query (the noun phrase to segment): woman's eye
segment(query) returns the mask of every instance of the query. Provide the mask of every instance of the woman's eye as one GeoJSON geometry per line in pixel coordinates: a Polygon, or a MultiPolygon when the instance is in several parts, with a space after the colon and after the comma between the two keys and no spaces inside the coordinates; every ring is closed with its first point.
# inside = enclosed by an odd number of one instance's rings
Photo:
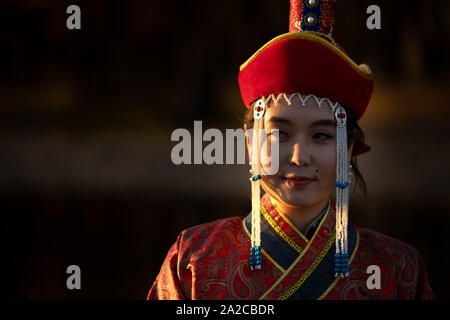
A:
{"type": "Polygon", "coordinates": [[[313,136],[314,139],[325,140],[330,139],[333,137],[325,133],[317,133],[313,136]]]}
{"type": "Polygon", "coordinates": [[[288,138],[290,136],[285,132],[281,130],[277,129],[275,130],[273,130],[267,134],[270,137],[282,139],[288,138]]]}

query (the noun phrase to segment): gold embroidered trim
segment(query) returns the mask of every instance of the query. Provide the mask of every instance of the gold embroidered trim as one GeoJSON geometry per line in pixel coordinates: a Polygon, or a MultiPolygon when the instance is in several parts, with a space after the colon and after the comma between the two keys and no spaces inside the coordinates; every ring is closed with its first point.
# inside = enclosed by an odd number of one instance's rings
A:
{"type": "MultiPolygon", "coordinates": [[[[306,237],[289,219],[282,211],[279,207],[275,201],[270,200],[277,212],[283,219],[297,234],[300,237],[307,243],[310,241],[306,237]]],[[[331,199],[329,199],[328,202],[326,212],[322,218],[322,220],[324,220],[328,213],[330,209],[331,205],[331,199]]]]}
{"type": "MultiPolygon", "coordinates": [[[[317,300],[321,300],[327,296],[330,291],[334,288],[337,283],[342,278],[340,277],[336,277],[336,278],[328,288],[324,292],[321,296],[317,298],[317,300]]],[[[355,247],[351,256],[349,260],[349,266],[350,266],[354,258],[359,247],[360,236],[358,230],[356,230],[357,234],[357,239],[355,247]]]]}
{"type": "Polygon", "coordinates": [[[297,227],[290,221],[288,217],[284,215],[284,214],[275,202],[272,202],[272,204],[276,210],[277,212],[288,225],[296,232],[299,237],[303,239],[307,244],[309,241],[297,227]]]}
{"type": "MultiPolygon", "coordinates": [[[[262,252],[268,260],[272,262],[272,264],[276,267],[283,273],[287,272],[286,271],[283,267],[276,262],[263,248],[262,251],[262,252]]],[[[247,228],[245,223],[245,219],[243,219],[242,223],[244,230],[247,234],[250,239],[251,239],[251,234],[247,228]]]]}
{"type": "Polygon", "coordinates": [[[274,265],[283,273],[286,271],[283,267],[276,262],[262,247],[262,252],[269,261],[274,265]]]}
{"type": "Polygon", "coordinates": [[[293,248],[297,253],[301,253],[304,249],[298,245],[290,236],[285,233],[282,229],[276,222],[268,213],[265,208],[263,204],[262,207],[262,213],[267,222],[268,222],[281,238],[293,248]]]}
{"type": "Polygon", "coordinates": [[[285,300],[287,299],[295,293],[303,284],[314,271],[326,255],[333,244],[334,242],[335,234],[335,233],[334,229],[323,249],[319,254],[317,257],[309,267],[302,275],[300,278],[291,288],[278,298],[278,300],[285,300]]]}
{"type": "Polygon", "coordinates": [[[260,300],[264,299],[274,288],[278,286],[281,281],[287,276],[294,267],[303,257],[308,251],[311,245],[314,241],[319,231],[320,230],[327,219],[331,208],[330,205],[325,215],[319,225],[316,229],[312,238],[303,251],[290,266],[280,278],[258,299],[260,300]]]}

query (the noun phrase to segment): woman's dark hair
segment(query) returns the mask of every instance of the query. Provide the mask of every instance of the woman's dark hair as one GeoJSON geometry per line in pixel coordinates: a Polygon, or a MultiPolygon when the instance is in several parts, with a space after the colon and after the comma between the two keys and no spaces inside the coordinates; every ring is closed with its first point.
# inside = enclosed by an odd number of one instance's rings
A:
{"type": "MultiPolygon", "coordinates": [[[[346,111],[347,115],[347,138],[348,144],[354,143],[358,140],[363,143],[365,142],[365,138],[364,134],[362,130],[358,124],[354,114],[350,109],[343,107],[346,111]]],[[[365,180],[360,171],[358,167],[357,158],[356,156],[352,155],[350,162],[352,166],[354,185],[352,195],[355,190],[358,186],[367,201],[367,186],[365,180]]]]}
{"type": "MultiPolygon", "coordinates": [[[[356,120],[353,112],[349,109],[344,107],[347,113],[347,136],[348,144],[354,143],[357,139],[364,143],[365,137],[363,131],[359,126],[356,120]]],[[[352,166],[353,176],[353,189],[351,193],[352,195],[358,186],[366,200],[367,198],[367,186],[365,181],[358,167],[357,158],[356,156],[352,155],[350,162],[352,166]]],[[[247,109],[244,115],[244,119],[241,121],[249,128],[253,128],[253,108],[251,107],[247,109]]]]}

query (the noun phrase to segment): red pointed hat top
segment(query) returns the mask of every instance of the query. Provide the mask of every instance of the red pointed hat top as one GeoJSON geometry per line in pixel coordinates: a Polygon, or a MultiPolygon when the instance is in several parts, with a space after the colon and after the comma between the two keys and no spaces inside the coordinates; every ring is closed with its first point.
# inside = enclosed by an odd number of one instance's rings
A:
{"type": "Polygon", "coordinates": [[[320,32],[331,36],[334,24],[335,0],[324,1],[314,0],[290,0],[290,17],[289,32],[310,31],[320,32]]]}
{"type": "Polygon", "coordinates": [[[289,33],[283,34],[271,40],[258,50],[241,66],[238,78],[242,98],[247,107],[260,98],[273,94],[292,93],[312,94],[318,97],[325,97],[345,107],[353,112],[357,120],[364,114],[370,99],[373,89],[373,80],[370,68],[364,64],[359,65],[354,62],[343,49],[332,37],[335,15],[335,0],[290,0],[290,12],[289,33]]]}

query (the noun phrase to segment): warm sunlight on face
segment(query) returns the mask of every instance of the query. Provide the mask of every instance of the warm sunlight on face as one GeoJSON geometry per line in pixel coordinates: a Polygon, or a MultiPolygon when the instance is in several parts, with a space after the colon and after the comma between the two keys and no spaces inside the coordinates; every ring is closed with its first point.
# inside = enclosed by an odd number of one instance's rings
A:
{"type": "MultiPolygon", "coordinates": [[[[277,105],[271,103],[267,109],[264,118],[264,127],[268,135],[268,141],[277,140],[279,144],[279,169],[277,174],[263,176],[261,184],[265,191],[278,201],[290,206],[301,207],[314,205],[324,201],[334,195],[336,174],[336,126],[333,112],[325,100],[320,108],[314,99],[309,99],[304,107],[298,99],[293,99],[291,107],[282,98],[277,105]],[[301,182],[295,179],[287,179],[304,177],[313,179],[309,182],[301,182]],[[271,134],[272,129],[278,129],[280,134],[271,134]]],[[[265,150],[266,144],[261,146],[265,150]]]]}

